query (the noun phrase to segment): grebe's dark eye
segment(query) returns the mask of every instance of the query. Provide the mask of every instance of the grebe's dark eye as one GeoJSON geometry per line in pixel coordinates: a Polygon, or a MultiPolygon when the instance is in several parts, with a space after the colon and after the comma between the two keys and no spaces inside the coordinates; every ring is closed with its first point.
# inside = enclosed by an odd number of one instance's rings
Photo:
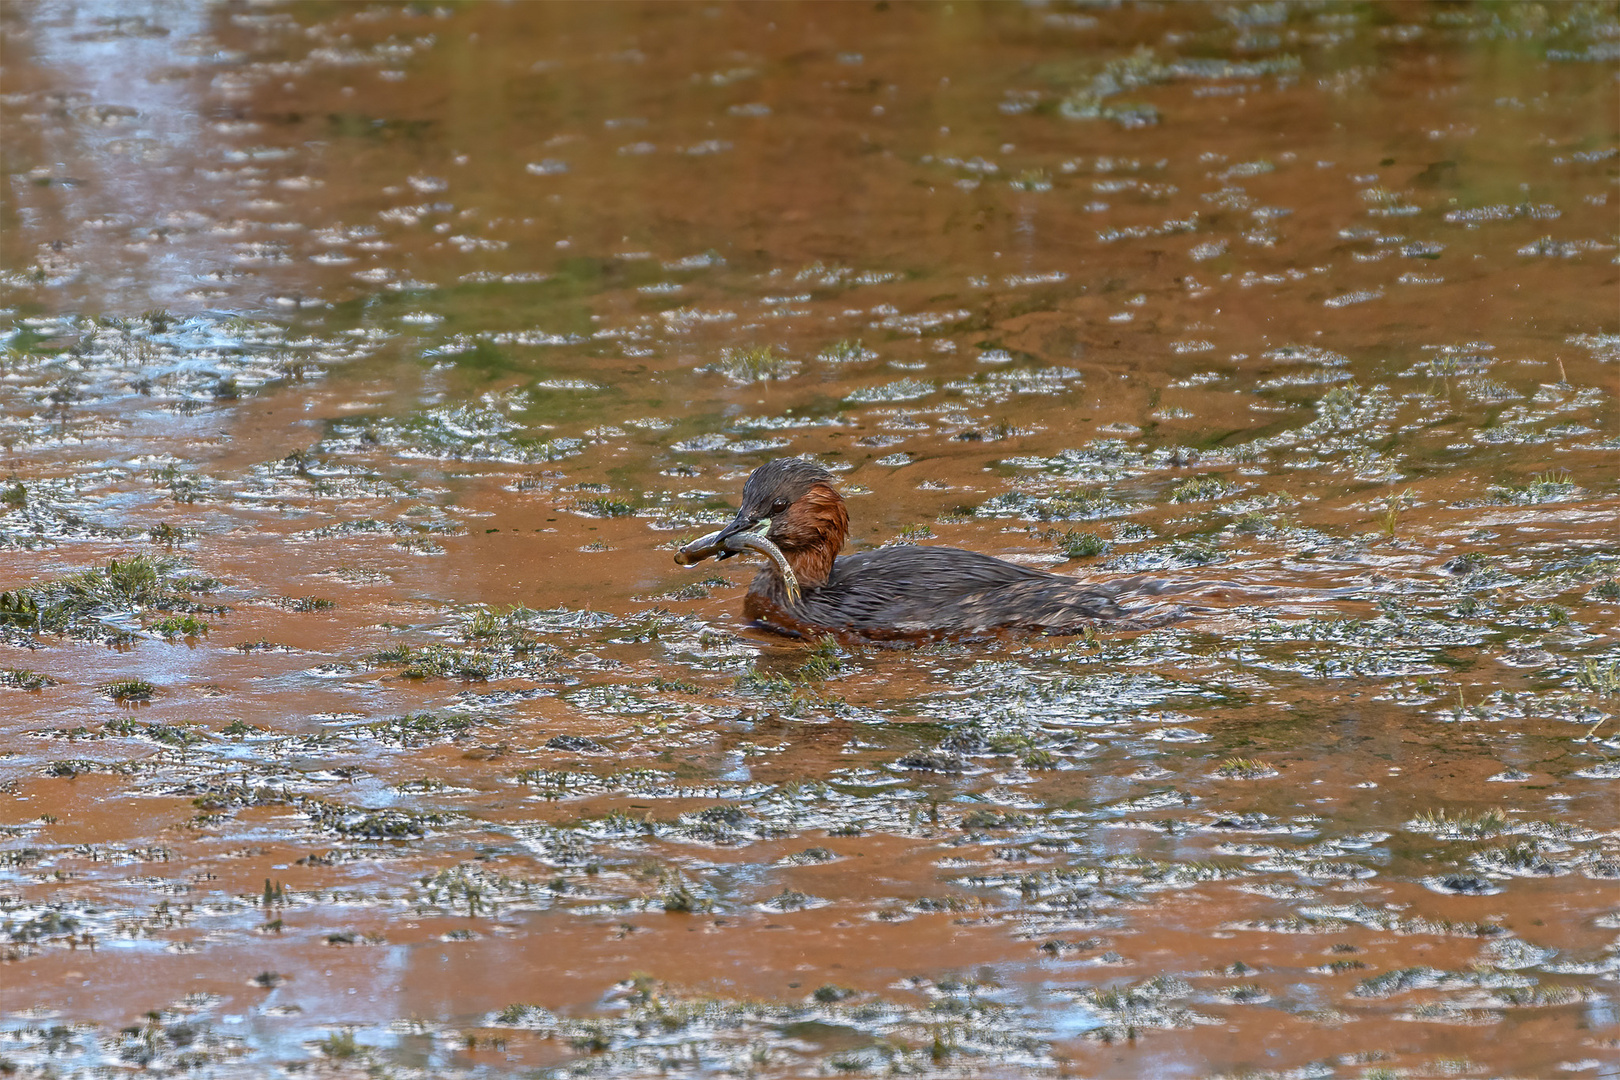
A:
{"type": "Polygon", "coordinates": [[[772,504],[772,514],[783,512],[790,505],[790,501],[786,498],[779,498],[772,504]]]}

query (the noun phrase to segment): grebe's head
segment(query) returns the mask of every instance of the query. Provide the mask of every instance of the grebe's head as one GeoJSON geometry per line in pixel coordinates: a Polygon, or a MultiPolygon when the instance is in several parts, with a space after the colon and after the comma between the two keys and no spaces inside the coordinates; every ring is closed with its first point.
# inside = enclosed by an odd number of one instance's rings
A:
{"type": "Polygon", "coordinates": [[[794,507],[819,487],[837,497],[831,486],[833,478],[830,472],[811,460],[800,458],[782,458],[756,468],[746,481],[738,514],[726,531],[756,531],[768,536],[780,545],[782,537],[778,535],[794,507]]]}
{"type": "Polygon", "coordinates": [[[771,554],[758,540],[764,539],[790,564],[807,585],[819,585],[825,578],[848,533],[848,517],[841,497],[832,486],[833,475],[815,462],[800,458],[783,458],[758,467],[745,482],[740,508],[735,518],[720,531],[686,546],[677,556],[677,561],[687,566],[710,556],[721,560],[746,549],[771,554]]]}

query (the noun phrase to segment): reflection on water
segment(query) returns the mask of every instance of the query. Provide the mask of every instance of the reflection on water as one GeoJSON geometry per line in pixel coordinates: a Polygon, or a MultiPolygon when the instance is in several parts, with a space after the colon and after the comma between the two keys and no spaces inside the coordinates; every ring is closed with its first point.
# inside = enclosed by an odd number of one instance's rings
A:
{"type": "Polygon", "coordinates": [[[5,350],[1,369],[0,958],[1,1063],[26,1075],[130,1065],[257,1076],[306,1068],[403,1073],[1089,1075],[1615,1075],[1617,672],[1615,189],[1618,155],[1613,6],[218,5],[43,3],[0,7],[7,184],[0,214],[5,350]],[[850,501],[854,545],[948,543],[1088,577],[1143,572],[1209,581],[1191,618],[1154,631],[881,649],[782,641],[740,622],[745,567],[675,567],[672,550],[728,518],[751,467],[804,452],[829,465],[850,501]]]}

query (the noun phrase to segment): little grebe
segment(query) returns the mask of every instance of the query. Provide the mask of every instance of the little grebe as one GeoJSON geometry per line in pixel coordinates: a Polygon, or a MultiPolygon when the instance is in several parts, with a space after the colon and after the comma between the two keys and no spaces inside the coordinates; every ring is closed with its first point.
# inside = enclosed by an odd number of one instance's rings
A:
{"type": "Polygon", "coordinates": [[[796,636],[819,633],[874,640],[987,634],[1008,629],[1072,635],[1100,622],[1137,628],[1162,622],[1176,614],[1152,603],[1134,611],[1121,607],[1119,600],[1178,590],[1168,582],[1137,577],[1102,584],[1085,582],[965,550],[945,547],[893,546],[837,557],[850,529],[845,505],[828,470],[806,459],[775,459],[753,471],[744,485],[741,508],[730,524],[679,549],[674,560],[683,566],[752,550],[771,559],[750,584],[743,613],[778,632],[796,636]]]}

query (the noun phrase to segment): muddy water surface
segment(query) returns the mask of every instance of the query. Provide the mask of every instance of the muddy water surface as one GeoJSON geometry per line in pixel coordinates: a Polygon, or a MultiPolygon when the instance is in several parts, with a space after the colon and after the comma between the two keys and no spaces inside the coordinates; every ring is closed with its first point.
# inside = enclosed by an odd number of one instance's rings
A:
{"type": "Polygon", "coordinates": [[[325,1075],[1620,1076],[1620,664],[1616,12],[1614,5],[959,5],[39,4],[0,5],[4,350],[0,365],[0,1072],[325,1075]],[[851,545],[952,544],[1089,578],[1143,572],[1209,581],[1188,617],[1160,630],[882,649],[774,638],[740,620],[747,565],[674,566],[673,549],[728,517],[748,470],[782,454],[811,454],[837,472],[856,525],[851,545]]]}

